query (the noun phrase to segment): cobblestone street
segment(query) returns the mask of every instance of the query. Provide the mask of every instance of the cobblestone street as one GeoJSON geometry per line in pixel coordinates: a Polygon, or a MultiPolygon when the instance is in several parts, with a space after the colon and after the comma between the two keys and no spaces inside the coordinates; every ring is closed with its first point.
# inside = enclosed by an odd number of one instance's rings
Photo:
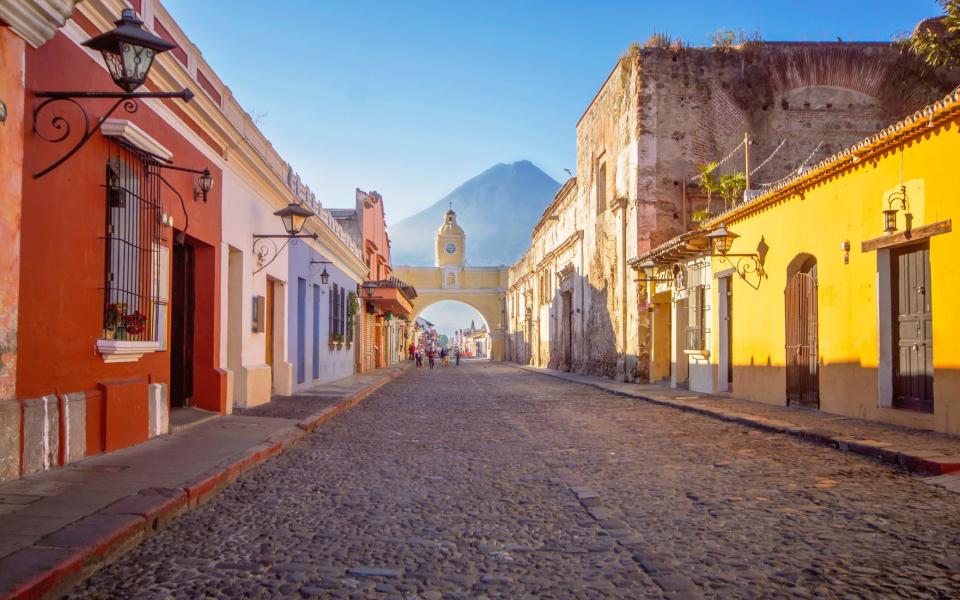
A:
{"type": "Polygon", "coordinates": [[[865,459],[789,438],[670,409],[494,363],[474,363],[467,366],[411,370],[288,451],[253,472],[74,589],[73,597],[115,598],[278,597],[426,598],[521,597],[567,598],[956,597],[960,594],[960,496],[923,484],[911,476],[865,459]]]}

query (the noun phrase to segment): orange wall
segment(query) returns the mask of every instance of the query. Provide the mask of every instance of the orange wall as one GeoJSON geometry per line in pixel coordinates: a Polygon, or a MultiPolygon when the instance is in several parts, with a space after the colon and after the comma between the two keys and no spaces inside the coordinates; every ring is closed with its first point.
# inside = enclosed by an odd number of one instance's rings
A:
{"type": "MultiPolygon", "coordinates": [[[[25,162],[22,241],[21,307],[19,321],[20,366],[17,383],[17,397],[32,397],[53,392],[95,390],[112,381],[136,378],[143,382],[170,382],[170,359],[168,351],[146,354],[138,362],[105,364],[94,346],[102,333],[105,203],[103,181],[108,142],[98,133],[74,156],[39,181],[31,175],[57,159],[70,145],[44,142],[30,129],[24,133],[25,162]]],[[[193,202],[194,175],[168,170],[163,175],[183,196],[189,217],[188,235],[197,241],[194,382],[197,405],[217,411],[224,407],[224,378],[217,368],[219,336],[219,279],[222,176],[218,168],[142,102],[134,115],[119,109],[112,117],[130,120],[171,151],[175,164],[195,168],[209,167],[216,181],[206,204],[193,202]]],[[[27,50],[27,72],[28,106],[39,104],[29,93],[35,90],[118,90],[105,71],[61,33],[39,50],[27,50]]],[[[164,187],[162,193],[163,211],[172,215],[178,229],[185,225],[184,213],[176,196],[164,187]]],[[[105,113],[112,101],[80,100],[93,122],[105,113]]],[[[77,128],[83,125],[75,108],[67,107],[60,112],[77,128]]],[[[106,414],[107,438],[113,435],[109,428],[122,426],[106,414]]],[[[165,228],[166,244],[173,245],[173,231],[165,228]]]]}
{"type": "Polygon", "coordinates": [[[23,104],[22,65],[25,42],[6,27],[0,25],[0,98],[6,105],[8,113],[6,123],[0,126],[0,284],[0,364],[0,400],[13,399],[15,394],[17,347],[17,333],[20,257],[20,233],[23,145],[23,104]]]}

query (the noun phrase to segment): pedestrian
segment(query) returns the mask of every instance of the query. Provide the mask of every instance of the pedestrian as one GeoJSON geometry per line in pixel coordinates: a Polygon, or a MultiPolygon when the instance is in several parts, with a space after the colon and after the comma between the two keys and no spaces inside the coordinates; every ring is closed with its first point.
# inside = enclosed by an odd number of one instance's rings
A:
{"type": "Polygon", "coordinates": [[[411,343],[408,348],[409,360],[414,361],[416,352],[416,347],[414,343],[411,343]]]}
{"type": "Polygon", "coordinates": [[[460,349],[458,345],[454,350],[455,361],[455,365],[459,367],[461,355],[460,354],[460,349]]]}
{"type": "Polygon", "coordinates": [[[441,365],[443,366],[447,366],[448,362],[447,353],[446,347],[442,347],[440,353],[441,365]]]}
{"type": "Polygon", "coordinates": [[[427,352],[428,360],[430,369],[433,369],[435,364],[435,352],[433,348],[431,347],[427,352]]]}
{"type": "Polygon", "coordinates": [[[417,346],[415,350],[415,363],[417,368],[422,367],[423,361],[423,346],[417,346]]]}

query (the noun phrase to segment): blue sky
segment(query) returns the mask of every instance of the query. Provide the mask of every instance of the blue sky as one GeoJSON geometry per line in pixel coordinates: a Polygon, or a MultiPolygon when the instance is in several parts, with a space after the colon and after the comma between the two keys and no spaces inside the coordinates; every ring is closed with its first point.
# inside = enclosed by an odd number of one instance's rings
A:
{"type": "MultiPolygon", "coordinates": [[[[557,180],[564,180],[563,168],[575,169],[575,123],[630,42],[646,40],[654,30],[681,37],[692,45],[707,45],[709,33],[724,28],[758,31],[766,40],[888,40],[911,29],[920,19],[940,13],[935,0],[680,1],[575,2],[563,0],[498,1],[361,1],[163,0],[167,8],[274,145],[328,207],[352,206],[354,187],[382,192],[389,224],[422,209],[468,179],[496,163],[529,159],[557,180]]],[[[451,332],[454,325],[435,316],[441,331],[451,332]]]]}
{"type": "Polygon", "coordinates": [[[558,180],[575,167],[575,123],[624,50],[633,41],[644,41],[655,29],[700,45],[707,44],[707,34],[721,27],[757,31],[767,40],[886,40],[913,27],[919,19],[939,13],[935,0],[806,0],[802,2],[732,1],[615,2],[525,1],[342,1],[164,0],[170,12],[279,151],[292,163],[326,206],[352,205],[354,187],[382,192],[390,223],[412,214],[495,163],[528,158],[558,180]]]}

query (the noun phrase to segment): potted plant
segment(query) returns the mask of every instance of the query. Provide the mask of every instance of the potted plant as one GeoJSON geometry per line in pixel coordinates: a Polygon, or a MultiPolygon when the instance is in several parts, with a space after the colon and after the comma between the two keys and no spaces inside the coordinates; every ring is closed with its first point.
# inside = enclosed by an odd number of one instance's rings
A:
{"type": "Polygon", "coordinates": [[[123,339],[125,332],[125,319],[127,307],[127,303],[118,302],[108,304],[105,319],[105,324],[104,333],[105,339],[123,339]]]}
{"type": "Polygon", "coordinates": [[[124,323],[125,333],[134,336],[138,336],[144,333],[146,326],[147,317],[137,309],[132,313],[124,315],[124,323]]]}

